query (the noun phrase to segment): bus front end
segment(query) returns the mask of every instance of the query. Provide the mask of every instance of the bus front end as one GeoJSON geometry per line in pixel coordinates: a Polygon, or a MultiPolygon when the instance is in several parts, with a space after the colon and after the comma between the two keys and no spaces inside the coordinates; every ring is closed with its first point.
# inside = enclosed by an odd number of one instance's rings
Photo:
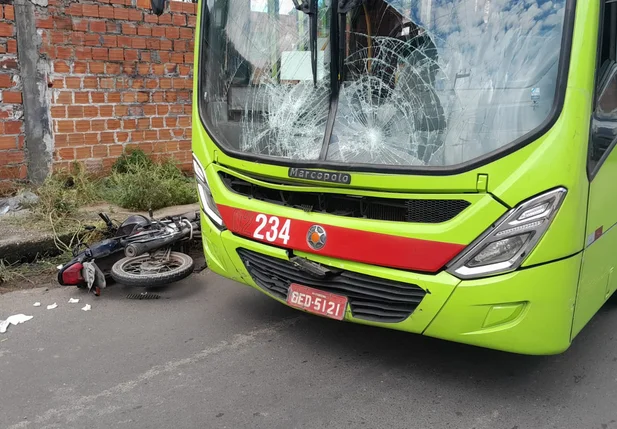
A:
{"type": "Polygon", "coordinates": [[[574,24],[598,17],[597,7],[575,7],[575,1],[406,0],[202,0],[197,28],[193,131],[194,164],[203,215],[203,243],[210,270],[253,287],[283,304],[321,316],[523,354],[555,354],[569,348],[585,230],[587,195],[585,167],[596,39],[584,35],[591,29],[574,24]],[[581,63],[575,68],[570,60],[575,54],[581,63]]]}

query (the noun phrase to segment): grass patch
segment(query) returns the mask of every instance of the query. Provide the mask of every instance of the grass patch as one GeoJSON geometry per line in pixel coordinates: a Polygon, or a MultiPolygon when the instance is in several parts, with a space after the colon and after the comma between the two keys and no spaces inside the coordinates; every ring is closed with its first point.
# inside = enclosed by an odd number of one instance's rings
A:
{"type": "Polygon", "coordinates": [[[137,150],[130,153],[122,155],[113,166],[111,175],[103,180],[103,195],[107,201],[127,209],[144,211],[160,209],[166,207],[193,203],[197,201],[196,187],[193,179],[185,176],[174,161],[169,159],[159,162],[154,162],[142,150],[137,150]]]}
{"type": "Polygon", "coordinates": [[[37,217],[41,217],[52,220],[56,220],[64,218],[73,214],[82,206],[101,201],[100,181],[87,174],[81,164],[75,163],[69,172],[64,171],[55,174],[48,178],[41,186],[36,189],[36,193],[39,197],[39,201],[36,205],[32,207],[32,211],[37,217]]]}
{"type": "Polygon", "coordinates": [[[175,205],[191,204],[198,201],[194,179],[187,177],[172,159],[155,162],[140,150],[134,150],[121,156],[112,167],[111,175],[104,178],[93,177],[87,173],[81,164],[75,162],[70,171],[62,171],[54,174],[35,190],[39,198],[39,202],[31,208],[35,222],[51,222],[59,226],[66,218],[75,218],[81,206],[106,201],[126,209],[143,211],[159,209],[175,205]]]}

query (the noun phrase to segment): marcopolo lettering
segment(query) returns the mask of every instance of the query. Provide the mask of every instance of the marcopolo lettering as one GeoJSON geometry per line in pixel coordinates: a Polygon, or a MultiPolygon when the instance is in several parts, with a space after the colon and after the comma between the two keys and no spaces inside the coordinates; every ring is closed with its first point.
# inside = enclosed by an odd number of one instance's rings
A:
{"type": "Polygon", "coordinates": [[[347,173],[337,173],[320,171],[316,170],[312,170],[297,168],[290,168],[288,174],[289,178],[298,178],[332,183],[349,184],[351,183],[351,175],[347,173]]]}

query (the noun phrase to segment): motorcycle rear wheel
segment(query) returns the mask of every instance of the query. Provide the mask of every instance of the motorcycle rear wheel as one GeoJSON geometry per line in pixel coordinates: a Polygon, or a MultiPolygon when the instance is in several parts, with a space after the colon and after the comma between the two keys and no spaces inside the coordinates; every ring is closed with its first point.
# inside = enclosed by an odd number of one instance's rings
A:
{"type": "Polygon", "coordinates": [[[187,277],[193,272],[194,266],[194,261],[190,256],[179,252],[170,252],[168,258],[147,254],[136,257],[127,257],[120,260],[114,264],[111,270],[111,275],[116,282],[129,286],[143,287],[156,286],[160,286],[179,281],[187,277]]]}

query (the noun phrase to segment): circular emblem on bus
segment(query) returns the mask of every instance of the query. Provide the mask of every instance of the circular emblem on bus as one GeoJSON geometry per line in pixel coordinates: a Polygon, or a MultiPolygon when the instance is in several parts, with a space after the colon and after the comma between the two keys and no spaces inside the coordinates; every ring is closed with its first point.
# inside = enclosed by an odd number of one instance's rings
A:
{"type": "Polygon", "coordinates": [[[318,225],[314,225],[309,228],[307,235],[307,242],[310,247],[315,250],[321,250],[325,246],[327,238],[327,234],[324,228],[318,225]]]}

